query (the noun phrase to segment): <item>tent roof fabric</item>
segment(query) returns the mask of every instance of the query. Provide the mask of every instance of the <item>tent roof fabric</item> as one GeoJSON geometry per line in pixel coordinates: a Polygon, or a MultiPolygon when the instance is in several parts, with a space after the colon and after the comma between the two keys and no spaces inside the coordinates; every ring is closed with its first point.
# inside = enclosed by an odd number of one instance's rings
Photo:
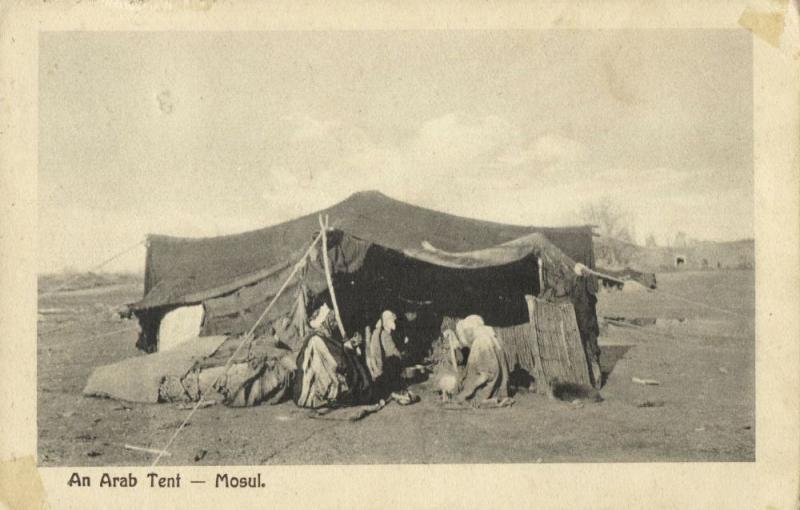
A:
{"type": "Polygon", "coordinates": [[[216,295],[221,295],[284,270],[301,256],[319,229],[318,214],[329,215],[331,227],[351,236],[435,265],[465,268],[506,264],[552,244],[571,259],[593,267],[592,230],[590,226],[555,228],[509,225],[455,216],[401,202],[374,191],[356,193],[343,201],[319,212],[265,228],[234,235],[196,239],[149,235],[145,274],[145,297],[132,308],[141,309],[194,302],[216,295]]]}

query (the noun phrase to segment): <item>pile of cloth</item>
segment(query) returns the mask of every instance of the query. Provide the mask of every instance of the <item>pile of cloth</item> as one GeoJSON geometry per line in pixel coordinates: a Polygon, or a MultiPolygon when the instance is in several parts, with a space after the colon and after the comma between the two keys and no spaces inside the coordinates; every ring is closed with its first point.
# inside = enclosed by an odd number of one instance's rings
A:
{"type": "Polygon", "coordinates": [[[184,389],[177,390],[174,378],[182,378],[198,363],[214,355],[227,340],[226,336],[211,336],[209,337],[199,337],[183,343],[172,350],[137,356],[96,368],[91,374],[83,391],[86,396],[109,398],[132,402],[152,403],[163,402],[165,394],[184,393],[184,389]],[[172,387],[167,391],[167,386],[172,387]]]}
{"type": "Polygon", "coordinates": [[[252,340],[244,352],[231,359],[232,353],[243,339],[239,338],[230,338],[212,355],[198,362],[186,373],[181,376],[165,376],[159,390],[159,402],[177,402],[198,401],[202,395],[204,400],[220,402],[232,407],[254,406],[263,403],[277,404],[285,399],[291,386],[295,370],[295,354],[290,350],[271,342],[267,338],[262,337],[252,340]]]}

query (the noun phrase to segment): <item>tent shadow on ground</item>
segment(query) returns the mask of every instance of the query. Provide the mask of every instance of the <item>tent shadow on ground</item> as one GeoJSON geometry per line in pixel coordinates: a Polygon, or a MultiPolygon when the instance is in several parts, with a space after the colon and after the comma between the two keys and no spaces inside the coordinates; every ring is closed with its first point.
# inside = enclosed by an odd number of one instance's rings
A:
{"type": "Polygon", "coordinates": [[[602,386],[605,386],[618,361],[624,357],[627,352],[631,349],[632,345],[608,345],[601,348],[600,364],[602,376],[602,386]]]}

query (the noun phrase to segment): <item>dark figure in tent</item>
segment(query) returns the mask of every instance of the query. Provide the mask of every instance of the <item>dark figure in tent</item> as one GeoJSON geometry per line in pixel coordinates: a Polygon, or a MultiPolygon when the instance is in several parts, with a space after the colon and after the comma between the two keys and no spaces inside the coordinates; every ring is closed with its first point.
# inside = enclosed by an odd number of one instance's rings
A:
{"type": "Polygon", "coordinates": [[[397,315],[390,310],[384,310],[374,329],[368,336],[365,352],[366,364],[375,383],[375,390],[380,398],[388,399],[390,398],[402,405],[410,404],[418,400],[416,396],[407,390],[402,375],[402,355],[394,341],[393,334],[397,327],[397,315]]]}
{"type": "Polygon", "coordinates": [[[602,376],[599,362],[601,352],[597,340],[600,332],[596,314],[597,293],[598,289],[597,280],[594,276],[584,273],[576,266],[576,271],[579,275],[574,281],[570,293],[571,301],[574,307],[579,331],[586,356],[590,375],[594,387],[598,389],[602,386],[602,376]]]}
{"type": "Polygon", "coordinates": [[[358,354],[358,339],[353,339],[343,342],[337,335],[337,324],[334,312],[325,304],[314,315],[310,322],[312,330],[306,337],[297,358],[297,368],[294,379],[293,392],[293,399],[298,406],[310,408],[333,407],[368,403],[372,397],[372,382],[369,374],[358,354]]]}
{"type": "Polygon", "coordinates": [[[400,383],[401,361],[401,354],[397,347],[393,338],[393,333],[396,329],[396,316],[391,310],[385,310],[375,325],[375,329],[369,335],[365,351],[366,363],[377,389],[382,397],[388,396],[393,390],[397,389],[400,383]]]}
{"type": "Polygon", "coordinates": [[[406,364],[421,364],[430,353],[432,343],[438,338],[441,333],[440,329],[442,318],[423,308],[418,310],[404,312],[402,319],[397,325],[395,336],[398,340],[397,345],[406,364]]]}
{"type": "Polygon", "coordinates": [[[601,352],[597,340],[600,332],[596,312],[598,285],[597,278],[586,271],[587,267],[578,262],[573,269],[574,273],[568,277],[562,272],[555,286],[545,291],[543,295],[544,299],[560,301],[568,299],[574,307],[577,323],[587,361],[588,369],[594,388],[599,389],[602,385],[602,374],[599,362],[601,352]]]}

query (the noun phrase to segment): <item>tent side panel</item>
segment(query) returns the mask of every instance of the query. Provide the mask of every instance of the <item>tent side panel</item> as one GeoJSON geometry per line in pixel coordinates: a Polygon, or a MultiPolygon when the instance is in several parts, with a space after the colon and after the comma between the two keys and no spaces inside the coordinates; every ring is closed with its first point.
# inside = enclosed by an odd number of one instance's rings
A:
{"type": "Polygon", "coordinates": [[[535,336],[538,342],[538,348],[542,362],[542,371],[548,384],[556,379],[562,382],[591,385],[586,358],[578,328],[573,306],[569,303],[552,303],[536,298],[533,321],[531,326],[536,329],[535,336]]]}
{"type": "MultiPolygon", "coordinates": [[[[236,335],[245,333],[254,325],[274,296],[274,292],[265,292],[259,295],[240,296],[238,292],[233,295],[206,301],[206,319],[200,336],[221,335],[236,335]]],[[[278,329],[278,325],[273,326],[273,323],[284,317],[290,316],[298,296],[302,291],[302,286],[295,284],[285,290],[278,299],[275,305],[255,333],[257,337],[264,334],[273,335],[273,330],[278,329]]],[[[256,292],[261,285],[255,285],[251,292],[256,292]]]]}
{"type": "Polygon", "coordinates": [[[534,335],[535,332],[528,323],[506,327],[495,327],[494,329],[503,347],[510,370],[514,370],[517,367],[525,371],[530,375],[535,377],[535,359],[533,351],[534,335]]]}

